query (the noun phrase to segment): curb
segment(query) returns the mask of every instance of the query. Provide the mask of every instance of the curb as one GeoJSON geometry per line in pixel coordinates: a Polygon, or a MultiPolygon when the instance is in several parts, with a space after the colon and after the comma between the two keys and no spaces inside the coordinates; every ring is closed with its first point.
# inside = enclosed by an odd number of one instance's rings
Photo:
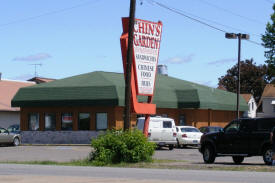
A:
{"type": "Polygon", "coordinates": [[[20,144],[20,146],[92,146],[89,144],[20,144]]]}

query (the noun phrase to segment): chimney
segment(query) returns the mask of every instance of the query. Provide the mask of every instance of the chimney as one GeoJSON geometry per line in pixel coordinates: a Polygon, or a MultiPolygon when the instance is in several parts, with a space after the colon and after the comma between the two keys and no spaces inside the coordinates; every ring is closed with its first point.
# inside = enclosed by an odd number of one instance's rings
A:
{"type": "Polygon", "coordinates": [[[158,74],[159,74],[163,75],[168,76],[168,69],[166,65],[159,65],[157,66],[158,72],[157,70],[158,74]]]}

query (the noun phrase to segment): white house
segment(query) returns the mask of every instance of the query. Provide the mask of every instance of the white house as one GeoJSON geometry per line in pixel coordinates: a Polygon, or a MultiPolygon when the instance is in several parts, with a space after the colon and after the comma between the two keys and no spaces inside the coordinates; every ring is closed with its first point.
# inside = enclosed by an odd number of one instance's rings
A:
{"type": "Polygon", "coordinates": [[[275,117],[275,86],[272,84],[267,84],[265,88],[264,89],[263,93],[259,102],[258,107],[261,106],[262,106],[262,111],[257,113],[257,117],[275,117]]]}
{"type": "Polygon", "coordinates": [[[240,95],[244,98],[248,105],[248,111],[244,112],[243,116],[245,117],[254,118],[256,117],[257,105],[253,96],[254,95],[248,94],[242,94],[240,95]]]}

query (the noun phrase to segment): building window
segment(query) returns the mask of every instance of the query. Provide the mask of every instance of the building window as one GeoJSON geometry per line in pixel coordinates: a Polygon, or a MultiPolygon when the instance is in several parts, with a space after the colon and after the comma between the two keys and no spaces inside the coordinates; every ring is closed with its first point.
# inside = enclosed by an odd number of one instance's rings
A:
{"type": "Polygon", "coordinates": [[[275,105],[271,105],[273,106],[273,112],[275,112],[275,105]]]}
{"type": "Polygon", "coordinates": [[[90,130],[90,113],[79,113],[78,125],[78,129],[81,130],[90,130]]]}
{"type": "Polygon", "coordinates": [[[53,113],[45,113],[45,130],[55,130],[56,128],[56,115],[53,113]]]}
{"type": "Polygon", "coordinates": [[[107,113],[96,113],[96,130],[106,130],[108,126],[108,124],[107,113]]]}
{"type": "Polygon", "coordinates": [[[179,126],[184,126],[185,124],[185,116],[184,115],[180,115],[179,118],[179,126]]]}
{"type": "Polygon", "coordinates": [[[62,113],[62,117],[61,122],[62,126],[61,127],[62,130],[72,130],[73,124],[73,114],[71,113],[62,113]]]}
{"type": "Polygon", "coordinates": [[[30,130],[34,131],[39,130],[39,113],[31,113],[30,115],[29,113],[29,118],[28,122],[29,130],[30,130]]]}

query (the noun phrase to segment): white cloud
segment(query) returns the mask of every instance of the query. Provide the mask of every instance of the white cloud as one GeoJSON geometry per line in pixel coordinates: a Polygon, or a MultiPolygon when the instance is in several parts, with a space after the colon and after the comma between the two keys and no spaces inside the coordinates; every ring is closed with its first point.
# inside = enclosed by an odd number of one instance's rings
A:
{"type": "Polygon", "coordinates": [[[217,88],[217,84],[213,84],[213,82],[211,81],[196,81],[196,83],[207,86],[213,88],[217,88]]]}
{"type": "Polygon", "coordinates": [[[222,59],[210,62],[208,62],[208,65],[217,65],[215,66],[224,65],[222,64],[237,62],[237,59],[235,58],[230,58],[226,59],[222,59]]]}
{"type": "Polygon", "coordinates": [[[194,54],[191,54],[185,57],[172,57],[165,60],[164,61],[164,62],[173,64],[177,64],[188,63],[192,61],[194,56],[194,54]]]}
{"type": "Polygon", "coordinates": [[[12,60],[14,61],[36,61],[43,60],[53,57],[47,53],[38,53],[38,54],[26,56],[24,57],[17,57],[12,60]]]}

